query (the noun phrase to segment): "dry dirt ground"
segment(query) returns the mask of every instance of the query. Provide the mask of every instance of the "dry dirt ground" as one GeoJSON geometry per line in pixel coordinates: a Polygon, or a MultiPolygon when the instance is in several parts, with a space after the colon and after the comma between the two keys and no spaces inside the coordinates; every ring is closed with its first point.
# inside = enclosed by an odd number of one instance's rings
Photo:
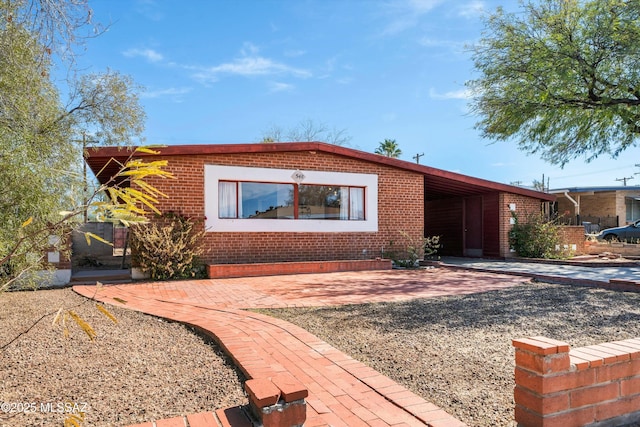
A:
{"type": "Polygon", "coordinates": [[[513,426],[514,351],[511,342],[513,338],[541,335],[565,341],[575,347],[640,336],[640,294],[539,283],[531,283],[509,289],[462,296],[421,299],[406,302],[384,303],[317,308],[303,308],[260,311],[297,324],[346,353],[388,376],[472,426],[513,426]]]}
{"type": "Polygon", "coordinates": [[[83,410],[86,414],[85,426],[120,426],[185,414],[208,411],[247,403],[241,385],[244,379],[227,357],[214,344],[178,323],[172,323],[147,315],[110,306],[106,308],[119,320],[116,325],[96,309],[95,303],[77,295],[70,289],[0,293],[0,426],[61,426],[68,412],[83,410]],[[91,325],[98,336],[93,342],[73,321],[67,321],[70,336],[65,340],[61,326],[52,326],[53,314],[60,307],[71,308],[91,325]],[[42,317],[41,321],[25,334],[19,335],[42,317]]]}

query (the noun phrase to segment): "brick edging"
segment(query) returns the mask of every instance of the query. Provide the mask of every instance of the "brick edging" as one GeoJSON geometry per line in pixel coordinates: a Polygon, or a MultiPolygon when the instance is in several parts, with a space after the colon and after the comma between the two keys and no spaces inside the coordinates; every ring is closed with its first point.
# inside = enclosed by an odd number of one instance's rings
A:
{"type": "Polygon", "coordinates": [[[640,267],[640,262],[636,261],[614,262],[606,262],[604,261],[595,263],[591,263],[579,261],[565,260],[546,259],[532,258],[515,257],[503,259],[507,262],[518,263],[533,263],[542,264],[565,265],[576,266],[588,268],[600,268],[623,267],[640,267]]]}

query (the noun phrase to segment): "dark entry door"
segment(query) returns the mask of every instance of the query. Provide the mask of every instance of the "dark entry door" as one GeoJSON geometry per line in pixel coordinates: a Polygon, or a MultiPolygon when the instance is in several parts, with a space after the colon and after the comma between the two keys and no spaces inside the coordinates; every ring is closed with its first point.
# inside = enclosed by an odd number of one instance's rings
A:
{"type": "Polygon", "coordinates": [[[483,254],[483,232],[482,228],[483,220],[483,200],[482,196],[477,196],[464,199],[464,255],[471,257],[481,257],[483,254]]]}

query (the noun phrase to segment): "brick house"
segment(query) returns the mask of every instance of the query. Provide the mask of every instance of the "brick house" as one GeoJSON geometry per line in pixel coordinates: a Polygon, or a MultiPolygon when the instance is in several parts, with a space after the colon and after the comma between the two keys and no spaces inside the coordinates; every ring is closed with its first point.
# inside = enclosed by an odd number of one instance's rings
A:
{"type": "Polygon", "coordinates": [[[640,186],[615,186],[613,187],[578,187],[550,190],[550,193],[557,195],[557,212],[573,224],[580,225],[585,222],[595,225],[591,231],[624,225],[632,223],[640,218],[640,186]]]}
{"type": "MultiPolygon", "coordinates": [[[[160,200],[158,207],[162,212],[172,212],[202,220],[206,229],[204,262],[210,264],[371,259],[383,256],[391,241],[399,241],[401,231],[413,237],[424,235],[442,235],[443,254],[454,255],[506,257],[511,255],[507,238],[512,213],[539,212],[541,203],[554,200],[553,195],[484,180],[353,149],[317,142],[288,143],[171,146],[160,149],[160,155],[139,154],[147,160],[168,159],[168,168],[177,178],[150,182],[170,197],[160,200]]],[[[116,171],[111,158],[124,162],[131,152],[112,147],[101,147],[88,152],[87,163],[103,183],[116,171]]]]}

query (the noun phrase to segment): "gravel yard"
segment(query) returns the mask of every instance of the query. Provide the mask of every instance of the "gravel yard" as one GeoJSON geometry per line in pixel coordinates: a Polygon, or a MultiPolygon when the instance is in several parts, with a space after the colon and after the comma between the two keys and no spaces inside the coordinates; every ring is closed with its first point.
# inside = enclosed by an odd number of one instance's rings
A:
{"type": "Polygon", "coordinates": [[[77,295],[70,289],[21,292],[0,294],[0,402],[0,426],[42,426],[61,425],[66,415],[56,412],[60,409],[84,409],[86,413],[85,426],[120,426],[185,414],[208,411],[246,403],[241,384],[243,379],[232,363],[217,346],[178,323],[170,323],[154,317],[110,306],[106,308],[119,319],[116,325],[97,310],[94,303],[77,295]],[[86,334],[72,322],[69,323],[69,338],[65,340],[61,326],[52,326],[53,314],[46,315],[40,323],[3,349],[6,344],[45,314],[54,312],[60,307],[70,308],[79,304],[73,310],[90,324],[98,335],[92,343],[86,334]],[[25,407],[29,413],[15,413],[25,407]]]}
{"type": "MultiPolygon", "coordinates": [[[[402,302],[260,311],[295,323],[416,392],[472,426],[513,426],[513,378],[514,356],[511,339],[524,336],[543,335],[568,342],[574,347],[640,336],[640,294],[539,283],[527,283],[509,289],[462,296],[421,299],[402,302]]],[[[30,413],[0,413],[0,427],[61,425],[65,414],[51,412],[57,405],[74,404],[86,410],[86,426],[119,426],[242,404],[246,402],[241,386],[243,378],[217,346],[181,325],[131,311],[107,306],[120,322],[115,325],[96,309],[93,303],[65,289],[0,294],[0,403],[35,404],[35,410],[30,413]],[[92,325],[98,336],[92,343],[76,324],[69,324],[70,336],[65,340],[60,326],[52,326],[53,314],[61,306],[72,308],[92,325]],[[10,345],[12,340],[44,315],[44,319],[10,345]]]]}
{"type": "Polygon", "coordinates": [[[261,310],[261,312],[287,320],[304,328],[343,351],[388,376],[472,426],[513,426],[514,351],[511,344],[513,338],[542,335],[565,341],[575,347],[640,336],[640,294],[616,292],[597,289],[537,283],[529,283],[509,289],[462,296],[422,299],[405,302],[275,310],[261,310]]]}

